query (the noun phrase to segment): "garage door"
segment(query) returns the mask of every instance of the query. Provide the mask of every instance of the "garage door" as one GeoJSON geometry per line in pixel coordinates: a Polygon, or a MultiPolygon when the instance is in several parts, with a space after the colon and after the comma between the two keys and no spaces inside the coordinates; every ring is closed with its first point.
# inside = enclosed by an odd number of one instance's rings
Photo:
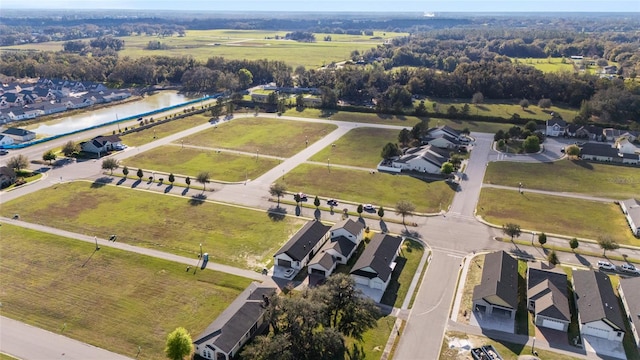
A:
{"type": "Polygon", "coordinates": [[[290,268],[291,266],[291,261],[280,259],[278,259],[278,265],[284,267],[290,268]]]}
{"type": "Polygon", "coordinates": [[[584,326],[583,329],[583,333],[586,335],[590,335],[602,338],[608,338],[610,333],[606,330],[601,329],[589,326],[584,326]]]}
{"type": "Polygon", "coordinates": [[[543,319],[542,324],[542,326],[548,328],[558,330],[564,330],[564,323],[558,321],[547,319],[543,319]]]}
{"type": "Polygon", "coordinates": [[[312,268],[311,271],[312,274],[320,275],[324,277],[325,275],[326,277],[326,272],[323,270],[312,268]]]}

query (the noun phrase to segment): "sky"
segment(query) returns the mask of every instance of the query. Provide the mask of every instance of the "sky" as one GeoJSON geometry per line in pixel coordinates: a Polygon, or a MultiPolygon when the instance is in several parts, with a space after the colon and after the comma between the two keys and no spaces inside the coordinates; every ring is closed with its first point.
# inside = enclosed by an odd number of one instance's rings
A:
{"type": "Polygon", "coordinates": [[[222,0],[62,0],[27,1],[14,1],[0,0],[0,15],[3,8],[28,9],[121,9],[144,10],[184,10],[219,11],[284,11],[365,12],[624,12],[640,12],[640,0],[485,0],[328,0],[242,0],[238,1],[222,0]]]}

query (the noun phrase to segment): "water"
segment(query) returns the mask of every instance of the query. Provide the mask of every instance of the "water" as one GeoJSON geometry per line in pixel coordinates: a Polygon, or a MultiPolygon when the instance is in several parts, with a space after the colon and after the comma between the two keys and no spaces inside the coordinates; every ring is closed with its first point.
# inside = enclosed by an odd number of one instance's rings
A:
{"type": "Polygon", "coordinates": [[[34,129],[30,129],[40,136],[52,136],[70,133],[74,131],[81,130],[139,114],[165,107],[176,105],[193,99],[173,91],[163,91],[140,100],[122,104],[94,110],[89,109],[83,113],[61,118],[40,124],[34,129]]]}

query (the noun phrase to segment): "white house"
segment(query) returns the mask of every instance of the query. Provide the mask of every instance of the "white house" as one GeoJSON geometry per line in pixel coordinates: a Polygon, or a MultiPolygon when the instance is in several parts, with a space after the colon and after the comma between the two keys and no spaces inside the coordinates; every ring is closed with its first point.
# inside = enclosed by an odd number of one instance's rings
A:
{"type": "Polygon", "coordinates": [[[626,154],[635,154],[639,152],[640,152],[640,148],[639,150],[629,139],[625,137],[622,137],[616,140],[615,147],[618,149],[619,153],[626,154]]]}
{"type": "Polygon", "coordinates": [[[482,272],[481,283],[474,287],[472,298],[472,311],[481,314],[491,314],[514,320],[518,304],[518,277],[517,260],[512,257],[504,251],[498,251],[486,255],[482,272]]]}
{"type": "Polygon", "coordinates": [[[346,264],[355,252],[363,237],[365,227],[361,222],[357,222],[350,219],[345,219],[335,224],[330,230],[330,238],[308,264],[308,273],[327,277],[333,272],[338,264],[346,264]]]}
{"type": "Polygon", "coordinates": [[[268,287],[254,282],[237,297],[193,342],[197,354],[205,359],[222,360],[231,360],[237,355],[243,345],[264,328],[264,314],[270,298],[277,290],[273,287],[268,287]]]}
{"type": "Polygon", "coordinates": [[[111,151],[115,150],[122,145],[121,140],[117,135],[111,135],[109,136],[98,136],[86,142],[80,143],[81,150],[85,152],[97,154],[105,154],[111,151]]]}
{"type": "Polygon", "coordinates": [[[446,125],[442,125],[437,127],[431,128],[425,132],[428,137],[434,138],[444,136],[448,136],[460,140],[465,140],[466,138],[461,132],[446,125]]]}
{"type": "Polygon", "coordinates": [[[640,278],[621,278],[618,287],[618,292],[625,311],[629,320],[630,328],[636,344],[636,347],[640,347],[640,336],[638,329],[640,326],[640,278]]]}
{"type": "Polygon", "coordinates": [[[554,118],[546,121],[546,130],[545,134],[548,136],[558,137],[559,136],[563,136],[566,130],[567,124],[564,120],[558,118],[554,118]]]}
{"type": "Polygon", "coordinates": [[[0,146],[5,145],[10,145],[14,144],[14,139],[11,137],[7,135],[0,134],[0,146]]]}
{"type": "Polygon", "coordinates": [[[534,315],[534,322],[537,326],[549,328],[566,332],[571,321],[571,316],[567,288],[568,284],[567,275],[562,271],[541,262],[530,263],[527,272],[527,307],[534,315]]]}
{"type": "Polygon", "coordinates": [[[19,143],[29,141],[35,139],[36,135],[34,132],[19,128],[11,127],[2,132],[2,135],[8,136],[13,138],[14,142],[19,143]]]}
{"type": "Polygon", "coordinates": [[[315,219],[307,223],[283,246],[278,250],[274,256],[274,263],[278,266],[299,270],[306,266],[309,262],[319,250],[328,238],[330,226],[325,225],[315,219]]]}
{"type": "Polygon", "coordinates": [[[441,167],[449,158],[448,151],[431,145],[426,145],[410,149],[403,155],[397,159],[393,160],[391,164],[392,168],[398,168],[404,171],[415,171],[427,173],[432,173],[436,174],[440,173],[441,167]]]}
{"type": "Polygon", "coordinates": [[[635,236],[640,237],[640,201],[636,199],[628,199],[620,202],[619,203],[623,212],[624,213],[632,232],[635,236]]]}
{"type": "Polygon", "coordinates": [[[403,241],[402,237],[379,233],[374,235],[352,268],[350,275],[358,285],[378,290],[385,291],[391,279],[392,272],[396,265],[395,260],[400,251],[403,241]]]}
{"type": "Polygon", "coordinates": [[[608,275],[600,271],[586,270],[572,270],[573,277],[574,295],[576,299],[580,332],[582,336],[591,336],[612,341],[622,341],[625,333],[625,327],[617,298],[613,291],[612,283],[608,275]]]}

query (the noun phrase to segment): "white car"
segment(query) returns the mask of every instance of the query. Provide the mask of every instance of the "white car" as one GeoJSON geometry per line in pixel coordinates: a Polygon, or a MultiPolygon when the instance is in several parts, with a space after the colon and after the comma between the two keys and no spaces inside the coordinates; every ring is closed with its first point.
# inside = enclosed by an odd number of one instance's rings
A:
{"type": "Polygon", "coordinates": [[[635,266],[631,264],[625,263],[626,264],[622,264],[621,267],[622,271],[634,274],[640,274],[640,270],[638,270],[635,266]]]}
{"type": "Polygon", "coordinates": [[[285,270],[284,275],[284,277],[288,279],[292,277],[295,272],[296,271],[292,268],[288,268],[290,269],[285,270]]]}
{"type": "Polygon", "coordinates": [[[369,211],[374,211],[375,209],[373,205],[371,204],[366,204],[363,206],[364,210],[369,211]]]}
{"type": "Polygon", "coordinates": [[[599,262],[598,260],[598,265],[599,269],[603,270],[607,270],[611,271],[615,270],[615,266],[614,265],[607,261],[600,260],[599,262]]]}

